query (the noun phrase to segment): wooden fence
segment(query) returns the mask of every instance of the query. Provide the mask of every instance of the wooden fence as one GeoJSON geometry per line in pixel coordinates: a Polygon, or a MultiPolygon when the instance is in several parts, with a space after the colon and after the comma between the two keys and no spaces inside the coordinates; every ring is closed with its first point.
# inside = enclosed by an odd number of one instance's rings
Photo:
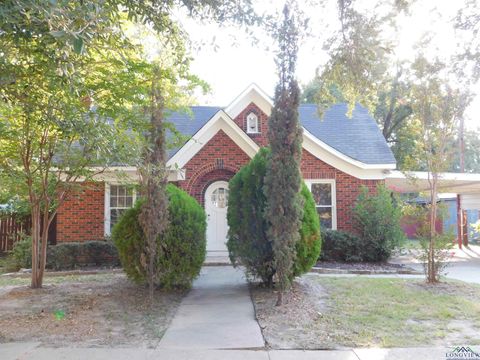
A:
{"type": "MultiPolygon", "coordinates": [[[[31,220],[30,216],[25,219],[17,219],[15,215],[11,215],[4,217],[0,217],[0,254],[7,252],[12,250],[15,243],[21,239],[22,234],[31,234],[31,220]]],[[[56,230],[57,216],[55,216],[49,228],[48,235],[48,244],[52,245],[56,245],[56,230]]]]}
{"type": "Polygon", "coordinates": [[[22,234],[29,234],[31,230],[31,221],[30,217],[19,220],[14,215],[4,217],[0,217],[0,253],[4,253],[8,251],[12,250],[14,244],[21,239],[22,234]]]}

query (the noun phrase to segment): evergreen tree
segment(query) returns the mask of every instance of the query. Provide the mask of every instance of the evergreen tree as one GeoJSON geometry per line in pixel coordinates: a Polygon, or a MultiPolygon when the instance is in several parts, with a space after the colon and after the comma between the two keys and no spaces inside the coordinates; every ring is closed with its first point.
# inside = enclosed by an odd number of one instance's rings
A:
{"type": "Polygon", "coordinates": [[[168,225],[168,197],[166,192],[166,188],[168,181],[166,163],[167,159],[166,150],[166,143],[164,121],[164,112],[165,102],[161,87],[161,71],[158,66],[154,66],[153,73],[152,88],[152,92],[151,96],[152,100],[150,139],[150,146],[147,145],[142,174],[144,190],[146,201],[138,218],[146,238],[145,244],[146,246],[145,250],[146,258],[142,264],[146,270],[149,288],[149,292],[150,302],[153,303],[153,296],[156,270],[155,267],[155,260],[157,256],[157,238],[163,236],[167,229],[168,225]]]}
{"type": "Polygon", "coordinates": [[[267,236],[273,245],[274,258],[279,291],[277,306],[282,304],[283,292],[289,287],[295,256],[295,245],[299,238],[299,229],[302,216],[302,201],[300,196],[301,180],[300,167],[302,142],[302,131],[299,124],[298,109],[300,98],[300,90],[295,77],[295,69],[297,57],[299,32],[296,18],[291,11],[289,6],[285,5],[283,12],[283,21],[277,32],[277,39],[279,47],[276,62],[278,68],[279,82],[275,91],[274,105],[269,121],[268,137],[271,148],[271,156],[268,166],[265,181],[265,193],[267,200],[266,219],[270,225],[268,230],[267,236]]]}

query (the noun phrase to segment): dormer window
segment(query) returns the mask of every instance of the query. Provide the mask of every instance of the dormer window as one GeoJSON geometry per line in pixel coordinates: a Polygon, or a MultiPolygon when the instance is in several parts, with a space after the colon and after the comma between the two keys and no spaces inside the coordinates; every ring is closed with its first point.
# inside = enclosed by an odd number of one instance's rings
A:
{"type": "Polygon", "coordinates": [[[252,112],[253,113],[248,114],[247,119],[247,133],[252,134],[259,133],[258,118],[256,114],[252,112]]]}

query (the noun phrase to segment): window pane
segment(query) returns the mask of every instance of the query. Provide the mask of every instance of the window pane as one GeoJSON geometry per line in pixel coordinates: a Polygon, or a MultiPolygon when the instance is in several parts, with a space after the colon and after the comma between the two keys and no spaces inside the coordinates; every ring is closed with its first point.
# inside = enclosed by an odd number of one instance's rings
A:
{"type": "Polygon", "coordinates": [[[332,229],[332,208],[329,207],[325,208],[321,207],[317,207],[317,212],[319,216],[320,221],[321,229],[332,229]]]}
{"type": "Polygon", "coordinates": [[[122,196],[122,197],[126,195],[126,187],[124,186],[118,186],[118,193],[119,197],[122,196]]]}
{"type": "Polygon", "coordinates": [[[126,209],[113,209],[111,210],[110,221],[110,229],[112,229],[115,224],[119,219],[125,210],[126,209]]]}
{"type": "Polygon", "coordinates": [[[258,119],[256,115],[252,113],[247,116],[247,132],[252,133],[257,133],[258,131],[258,119]]]}
{"type": "Polygon", "coordinates": [[[110,199],[110,207],[117,207],[117,197],[113,196],[111,196],[110,199]]]}
{"type": "Polygon", "coordinates": [[[118,186],[115,185],[111,185],[110,188],[110,192],[111,196],[112,196],[116,197],[118,194],[118,186]]]}
{"type": "Polygon", "coordinates": [[[123,196],[119,196],[117,199],[117,207],[123,207],[127,206],[125,204],[125,197],[123,196]]]}
{"type": "Polygon", "coordinates": [[[331,194],[331,184],[315,183],[311,185],[311,191],[317,205],[332,205],[331,194]]]}
{"type": "Polygon", "coordinates": [[[228,189],[223,188],[219,188],[215,190],[214,190],[211,196],[211,200],[213,205],[219,208],[224,208],[228,206],[228,189]]]}
{"type": "Polygon", "coordinates": [[[131,196],[127,196],[126,199],[126,207],[132,207],[133,205],[133,197],[131,196]]]}

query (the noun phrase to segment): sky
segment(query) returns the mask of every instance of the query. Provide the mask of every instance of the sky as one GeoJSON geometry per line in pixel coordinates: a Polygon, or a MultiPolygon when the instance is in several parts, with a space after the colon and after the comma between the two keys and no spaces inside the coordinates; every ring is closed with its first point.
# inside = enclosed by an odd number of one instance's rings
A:
{"type": "MultiPolygon", "coordinates": [[[[193,59],[191,71],[210,84],[211,90],[207,95],[198,94],[197,99],[199,104],[208,105],[226,106],[251,83],[255,83],[272,96],[277,79],[276,70],[274,61],[273,42],[269,36],[261,31],[254,31],[260,44],[253,44],[251,39],[242,29],[198,22],[180,17],[184,29],[188,32],[194,46],[192,53],[193,59]]],[[[412,9],[413,17],[401,16],[398,21],[399,29],[398,43],[395,53],[400,59],[412,59],[415,53],[414,46],[427,31],[433,32],[436,36],[432,42],[431,54],[438,53],[447,56],[455,47],[457,40],[450,25],[445,25],[444,17],[453,16],[461,5],[462,1],[440,0],[420,0],[412,9]]],[[[326,39],[338,26],[336,10],[336,0],[326,0],[326,6],[322,8],[311,4],[308,0],[300,0],[301,6],[311,17],[310,24],[314,33],[319,35],[308,39],[300,45],[297,67],[297,78],[301,84],[305,84],[314,77],[317,68],[328,61],[328,56],[322,48],[322,39],[326,39]],[[330,19],[327,23],[324,19],[330,19]]],[[[480,96],[477,96],[467,111],[467,127],[472,128],[480,127],[480,96]]],[[[266,9],[281,8],[284,2],[271,0],[256,1],[254,6],[261,11],[266,9]]],[[[480,84],[473,90],[480,95],[480,84]]]]}

